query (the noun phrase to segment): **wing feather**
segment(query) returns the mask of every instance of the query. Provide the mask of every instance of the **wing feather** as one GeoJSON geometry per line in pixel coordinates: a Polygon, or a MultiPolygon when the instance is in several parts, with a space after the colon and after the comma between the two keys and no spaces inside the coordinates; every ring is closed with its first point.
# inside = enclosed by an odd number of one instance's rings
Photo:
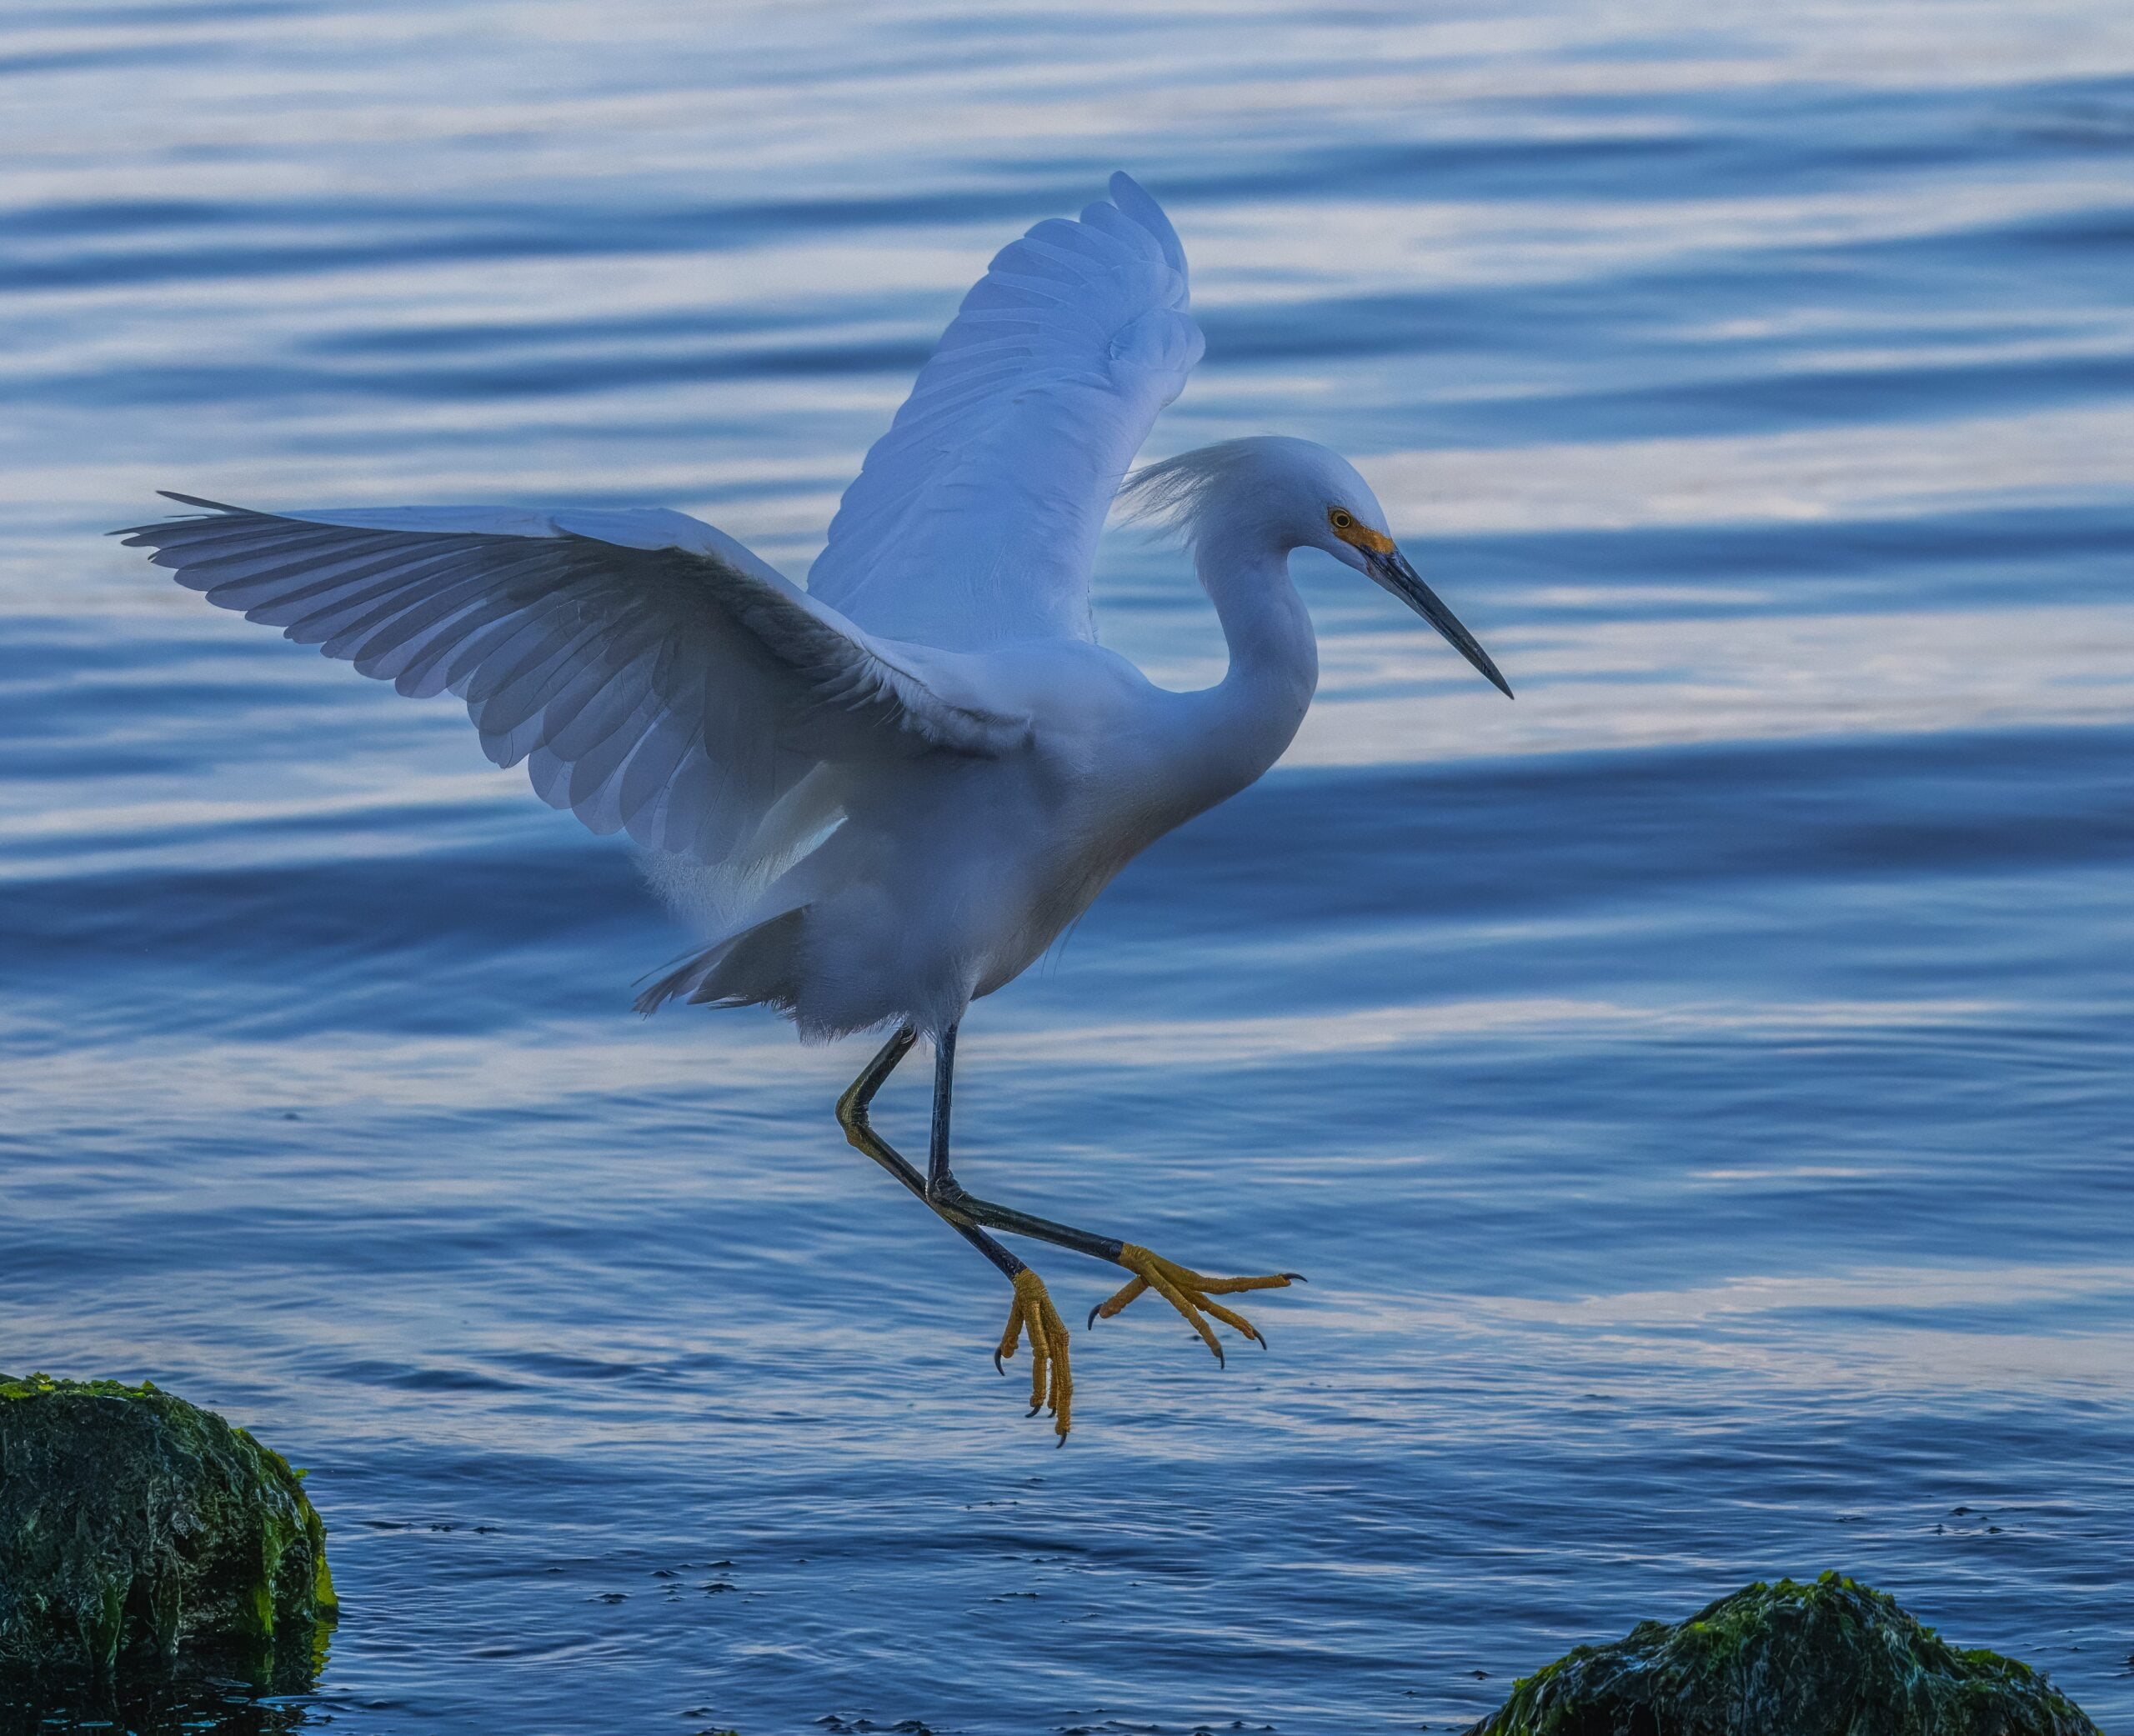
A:
{"type": "Polygon", "coordinates": [[[549,513],[445,508],[276,515],[173,496],[205,513],[120,533],[190,588],[415,696],[452,691],[464,702],[488,756],[501,766],[523,762],[535,792],[603,833],[626,830],[640,843],[725,863],[787,793],[817,766],[937,753],[989,756],[1026,739],[1028,717],[990,698],[978,665],[954,653],[875,638],[789,583],[724,534],[677,513],[600,510],[549,513]]]}
{"type": "Polygon", "coordinates": [[[1175,231],[1155,201],[1125,174],[1112,178],[1111,203],[1091,204],[1077,220],[1047,219],[1004,249],[967,297],[902,408],[845,495],[809,579],[809,592],[865,628],[904,641],[971,651],[1024,638],[1090,637],[1089,581],[1099,534],[1118,486],[1161,408],[1179,394],[1203,347],[1190,312],[1186,262],[1175,231]]]}

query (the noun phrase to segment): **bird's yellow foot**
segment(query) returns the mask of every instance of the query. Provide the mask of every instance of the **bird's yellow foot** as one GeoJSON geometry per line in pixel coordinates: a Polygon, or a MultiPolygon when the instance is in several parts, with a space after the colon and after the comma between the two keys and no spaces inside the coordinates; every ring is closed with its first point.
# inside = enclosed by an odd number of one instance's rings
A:
{"type": "Polygon", "coordinates": [[[1220,1363],[1225,1353],[1206,1318],[1210,1315],[1265,1348],[1264,1336],[1243,1316],[1210,1298],[1214,1295],[1287,1287],[1303,1275],[1292,1273],[1243,1278],[1211,1278],[1173,1263],[1136,1244],[1122,1244],[1117,1262],[1135,1274],[1130,1281],[1091,1311],[1089,1322],[1115,1317],[1148,1290],[1155,1289],[1190,1324],[1220,1363]]]}
{"type": "Polygon", "coordinates": [[[1038,1273],[1026,1267],[1014,1275],[1014,1300],[994,1358],[997,1368],[1014,1354],[1020,1338],[1027,1334],[1031,1353],[1031,1416],[1049,1408],[1054,1418],[1054,1432],[1063,1443],[1070,1429],[1073,1386],[1068,1332],[1038,1273]]]}

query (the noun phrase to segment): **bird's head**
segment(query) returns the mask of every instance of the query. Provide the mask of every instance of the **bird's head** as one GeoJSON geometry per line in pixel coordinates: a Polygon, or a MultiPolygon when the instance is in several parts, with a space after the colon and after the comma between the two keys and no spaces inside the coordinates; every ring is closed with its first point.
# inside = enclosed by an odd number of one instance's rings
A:
{"type": "Polygon", "coordinates": [[[1424,581],[1393,540],[1383,511],[1369,486],[1345,458],[1315,442],[1265,435],[1221,443],[1147,467],[1130,480],[1125,493],[1133,516],[1165,521],[1199,545],[1226,531],[1285,551],[1303,547],[1320,548],[1365,576],[1429,621],[1475,668],[1509,698],[1512,691],[1490,658],[1424,581]]]}

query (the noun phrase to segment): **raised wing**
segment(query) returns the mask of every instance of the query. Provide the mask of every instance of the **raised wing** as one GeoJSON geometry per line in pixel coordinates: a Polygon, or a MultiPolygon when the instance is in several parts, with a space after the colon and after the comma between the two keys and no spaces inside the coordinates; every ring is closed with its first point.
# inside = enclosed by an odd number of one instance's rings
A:
{"type": "Polygon", "coordinates": [[[969,658],[878,640],[799,590],[729,538],[681,513],[658,510],[521,512],[468,507],[273,515],[172,495],[208,513],[118,533],[193,589],[415,697],[450,691],[464,699],[488,758],[502,767],[525,759],[536,793],[601,834],[625,830],[641,844],[716,864],[748,855],[770,810],[817,765],[939,752],[993,755],[1024,739],[1028,718],[988,703],[969,658]]]}
{"type": "Polygon", "coordinates": [[[1087,591],[1098,538],[1116,489],[1160,410],[1180,393],[1204,343],[1188,309],[1187,266],[1176,234],[1156,202],[1123,173],[1111,178],[1112,202],[1090,205],[1077,221],[1046,220],[1004,249],[969,294],[905,403],[846,493],[809,579],[809,593],[873,631],[929,645],[973,650],[1023,638],[1091,636],[1087,591]]]}

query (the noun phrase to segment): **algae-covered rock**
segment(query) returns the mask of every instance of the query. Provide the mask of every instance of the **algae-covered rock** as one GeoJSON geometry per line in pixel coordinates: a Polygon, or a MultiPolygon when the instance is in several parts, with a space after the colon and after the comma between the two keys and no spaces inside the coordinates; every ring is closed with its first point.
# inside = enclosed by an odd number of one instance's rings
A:
{"type": "Polygon", "coordinates": [[[320,1623],[336,1607],[325,1558],[323,1524],[288,1463],[239,1428],[154,1387],[33,1377],[0,1379],[0,1667],[30,1671],[84,1670],[103,1677],[128,1663],[173,1662],[181,1647],[232,1655],[257,1670],[310,1658],[320,1623]]]}
{"type": "Polygon", "coordinates": [[[1757,1583],[1715,1603],[1678,1625],[1646,1621],[1611,1646],[1582,1646],[1516,1685],[1506,1704],[1468,1732],[1468,1736],[2100,1736],[2094,1723],[2030,1667],[1987,1651],[1954,1649],[1880,1592],[1828,1572],[1812,1584],[1757,1583]]]}

